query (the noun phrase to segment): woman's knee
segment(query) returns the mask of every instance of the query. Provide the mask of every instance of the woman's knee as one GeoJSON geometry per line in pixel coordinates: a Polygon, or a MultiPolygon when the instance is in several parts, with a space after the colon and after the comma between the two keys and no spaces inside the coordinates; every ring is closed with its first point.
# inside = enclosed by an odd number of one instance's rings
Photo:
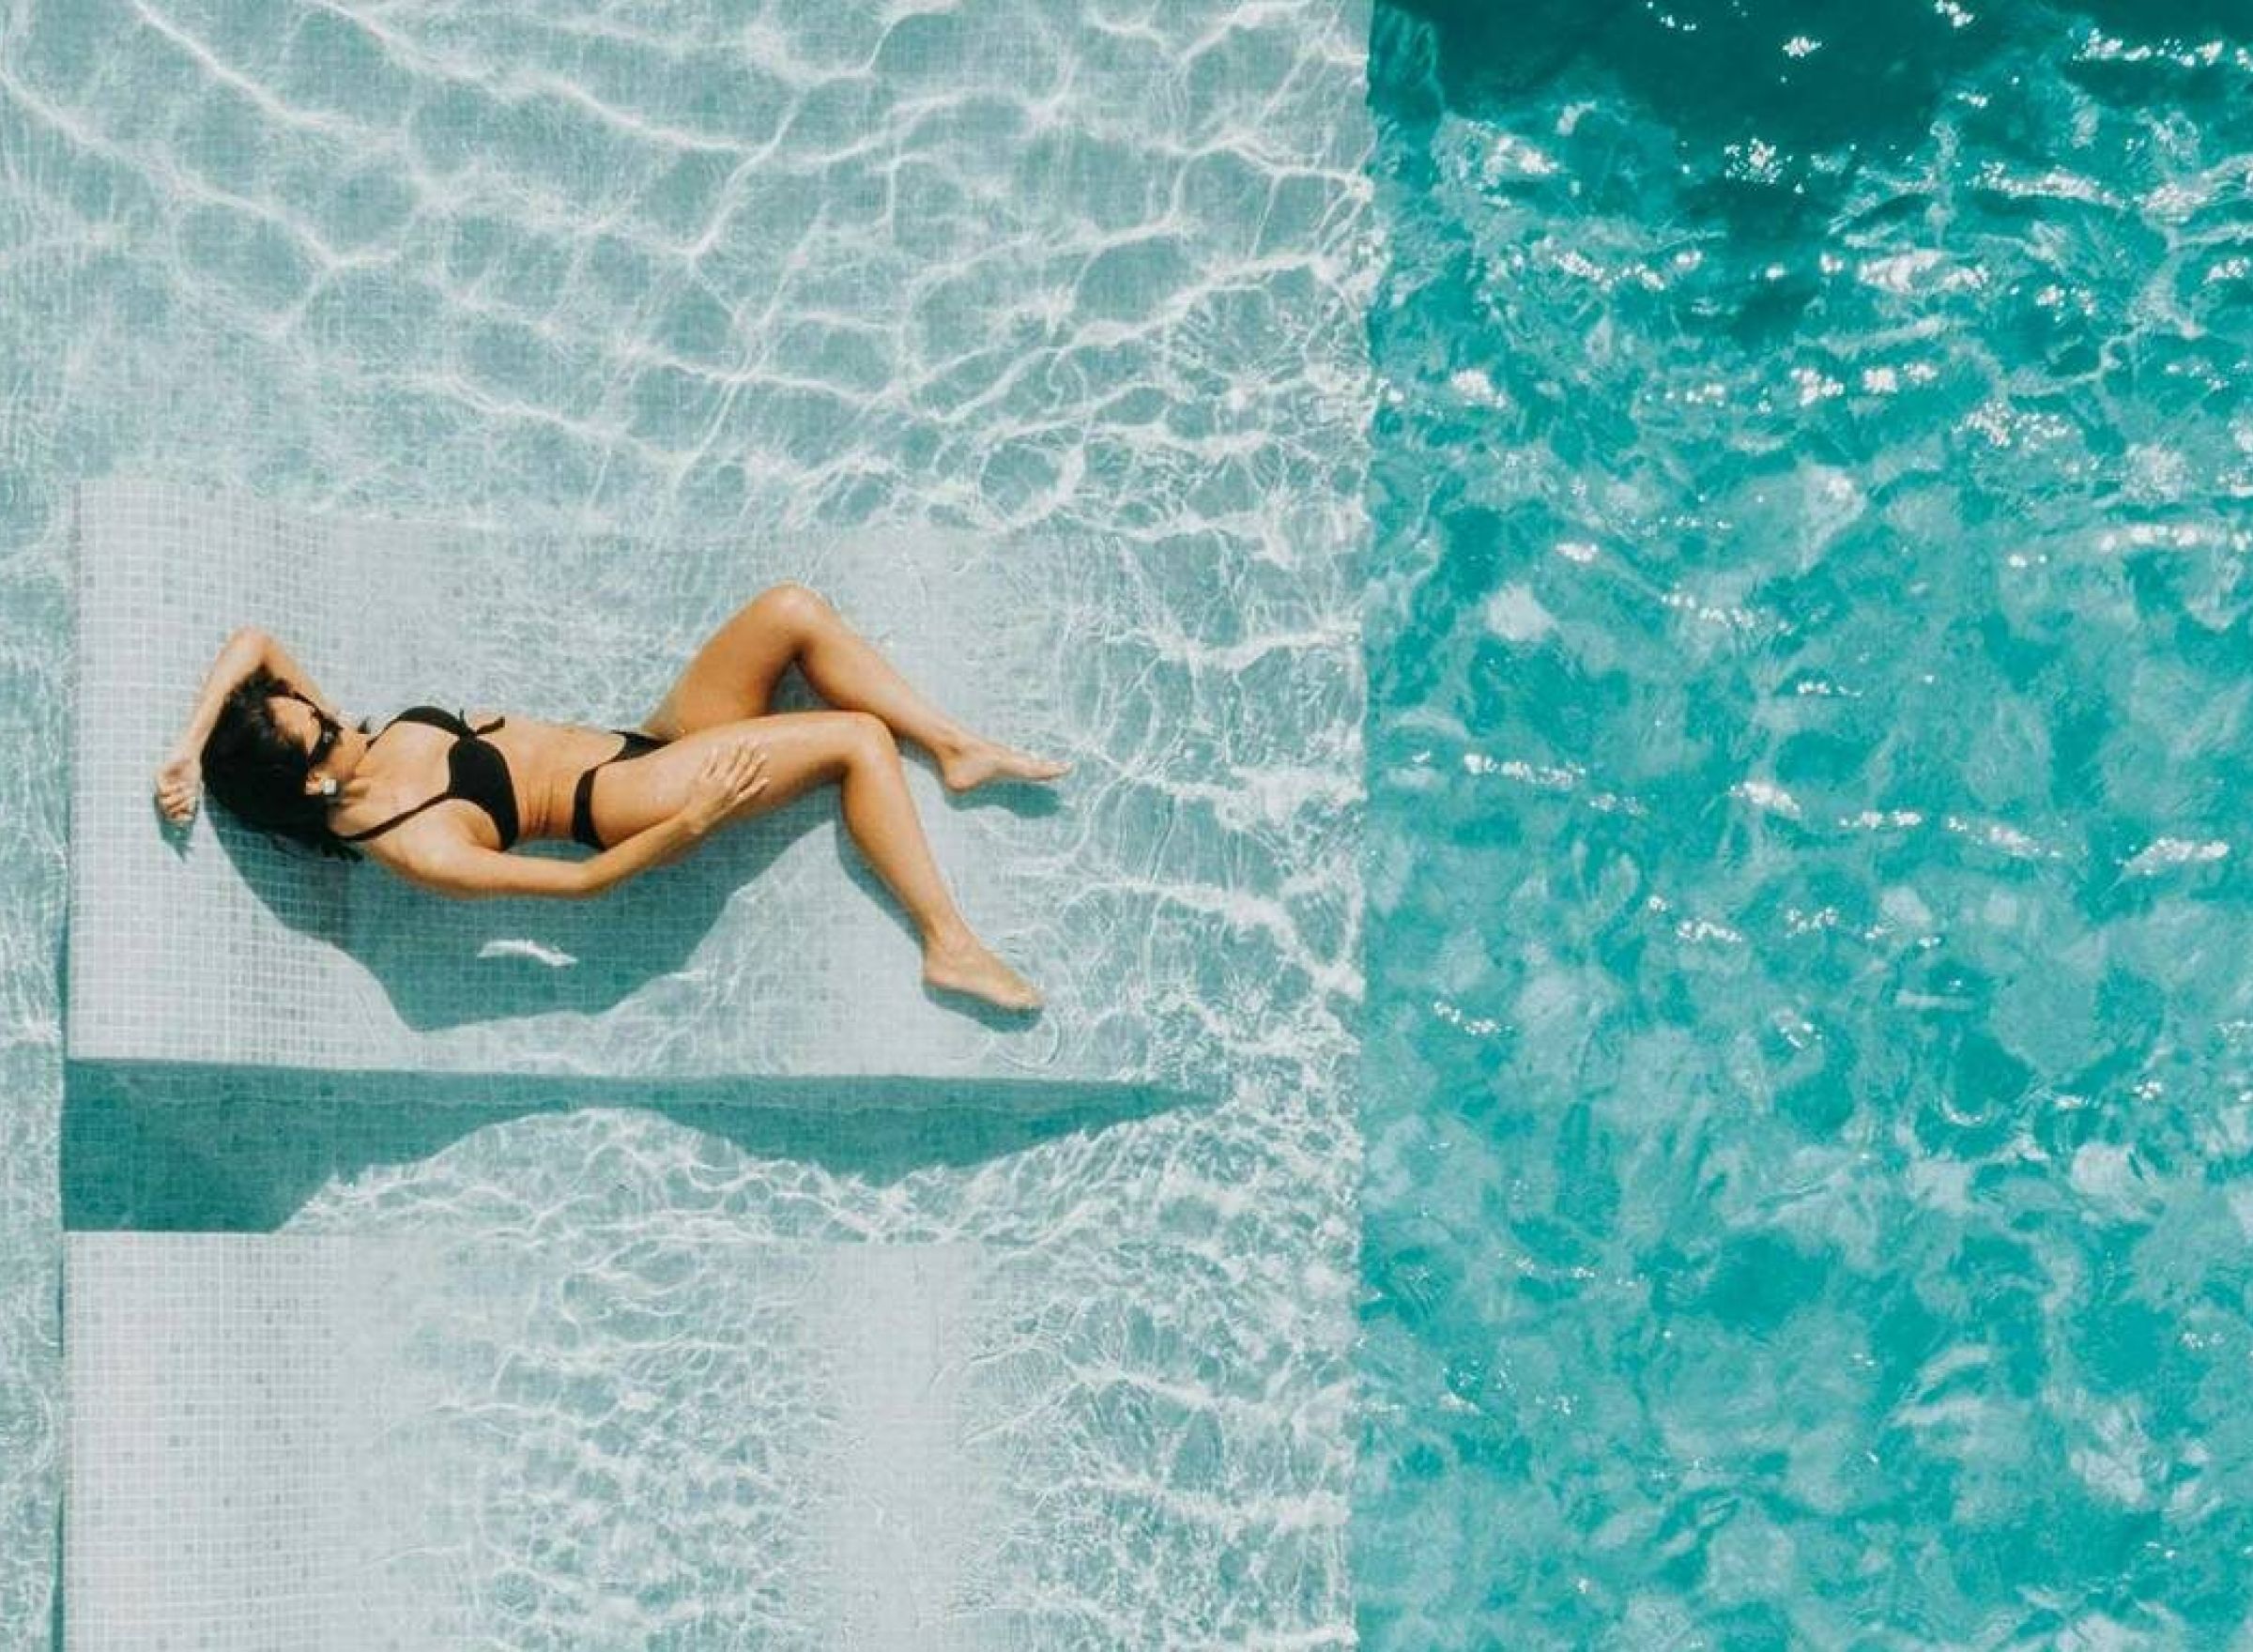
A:
{"type": "Polygon", "coordinates": [[[809,736],[808,755],[818,771],[832,778],[881,762],[899,762],[897,742],[881,719],[863,711],[823,711],[798,714],[794,720],[802,719],[809,736]]]}
{"type": "Polygon", "coordinates": [[[784,582],[766,589],[750,604],[765,621],[795,635],[801,635],[820,625],[831,618],[832,611],[827,602],[809,587],[794,582],[784,582]]]}
{"type": "Polygon", "coordinates": [[[853,757],[865,760],[897,760],[897,742],[889,727],[880,718],[868,712],[853,711],[834,713],[841,720],[843,739],[853,757]]]}

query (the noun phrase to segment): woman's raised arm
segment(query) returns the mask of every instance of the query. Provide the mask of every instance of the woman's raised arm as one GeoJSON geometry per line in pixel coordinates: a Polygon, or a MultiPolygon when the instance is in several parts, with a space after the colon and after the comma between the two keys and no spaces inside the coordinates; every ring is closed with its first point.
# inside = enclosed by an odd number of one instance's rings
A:
{"type": "Polygon", "coordinates": [[[278,640],[256,627],[239,627],[222,646],[208,673],[192,712],[172,749],[172,757],[199,756],[229,694],[253,671],[262,667],[304,694],[330,716],[341,721],[343,716],[278,640]]]}
{"type": "Polygon", "coordinates": [[[201,753],[230,694],[254,671],[262,667],[290,684],[340,722],[342,716],[278,640],[256,627],[243,626],[230,635],[213,662],[188,722],[156,771],[155,788],[158,804],[167,818],[176,825],[185,825],[192,816],[201,788],[201,753]]]}
{"type": "Polygon", "coordinates": [[[313,681],[305,670],[274,635],[262,632],[254,632],[260,640],[261,653],[260,663],[273,675],[286,681],[314,702],[323,712],[341,722],[345,720],[341,711],[313,681]]]}
{"type": "Polygon", "coordinates": [[[227,638],[211,665],[193,710],[171,750],[171,757],[198,756],[210,734],[228,695],[262,663],[268,637],[253,627],[239,628],[227,638]]]}
{"type": "Polygon", "coordinates": [[[196,704],[179,736],[160,763],[154,778],[156,800],[165,818],[176,825],[184,826],[192,819],[201,789],[200,754],[230,693],[265,661],[270,639],[253,627],[241,627],[229,636],[210,667],[196,704]]]}

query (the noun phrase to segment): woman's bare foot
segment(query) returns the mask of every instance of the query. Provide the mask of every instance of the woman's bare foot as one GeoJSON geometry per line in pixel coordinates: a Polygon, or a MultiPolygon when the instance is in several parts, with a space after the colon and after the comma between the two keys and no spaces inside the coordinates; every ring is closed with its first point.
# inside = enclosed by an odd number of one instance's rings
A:
{"type": "Polygon", "coordinates": [[[963,792],[992,780],[1006,778],[1030,781],[1050,781],[1069,772],[1070,763],[1044,758],[1001,743],[973,737],[958,748],[938,754],[943,783],[951,792],[963,792]]]}
{"type": "Polygon", "coordinates": [[[1007,1010],[1028,1010],[1039,1007],[1043,1001],[1038,991],[971,935],[953,941],[927,943],[923,978],[932,987],[973,995],[1007,1010]]]}

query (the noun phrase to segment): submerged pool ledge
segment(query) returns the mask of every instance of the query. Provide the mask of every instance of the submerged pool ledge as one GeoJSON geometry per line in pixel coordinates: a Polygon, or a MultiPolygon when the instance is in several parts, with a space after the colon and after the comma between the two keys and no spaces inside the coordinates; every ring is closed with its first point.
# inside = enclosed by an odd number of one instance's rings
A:
{"type": "MultiPolygon", "coordinates": [[[[80,660],[73,778],[67,1037],[73,1061],[216,1063],[252,1067],[676,1079],[923,1080],[973,1085],[1061,1082],[1203,1090],[1216,1065],[1203,1002],[1215,910],[1239,897],[1264,852],[1202,799],[1172,791],[1123,753],[1150,714],[1141,701],[1165,635],[1123,594],[1091,584],[1117,561],[1054,543],[920,529],[809,543],[682,546],[326,516],[168,483],[118,479],[84,486],[77,498],[80,660]],[[842,830],[835,788],[823,788],[592,901],[457,901],[417,889],[372,864],[351,865],[282,849],[208,807],[182,833],[155,813],[149,781],[222,641],[245,623],[271,632],[352,716],[420,702],[603,727],[631,727],[656,702],[700,642],[759,590],[789,579],[819,589],[935,700],[969,725],[1076,760],[1063,786],[998,785],[958,799],[912,751],[908,780],[939,863],[973,925],[1049,994],[1037,1019],[939,998],[922,985],[916,936],[842,830]]],[[[543,842],[522,852],[583,852],[543,842]]]]}
{"type": "MultiPolygon", "coordinates": [[[[989,1578],[1042,1532],[1041,1485],[1061,1470],[1066,1441],[1040,1414],[1069,1378],[1022,1330],[1042,1302],[1006,1255],[984,1245],[753,1242],[640,1247],[590,1274],[532,1236],[467,1242],[436,1235],[74,1235],[67,1246],[69,1475],[63,1566],[73,1646],[251,1645],[326,1646],[463,1646],[495,1613],[493,1575],[584,1589],[572,1566],[589,1552],[554,1535],[589,1505],[630,1504],[633,1528],[598,1551],[605,1567],[642,1545],[734,1587],[681,1602],[670,1639],[682,1644],[926,1648],[945,1652],[1039,1644],[1038,1614],[992,1599],[989,1578]],[[693,1474],[694,1494],[649,1494],[693,1474]]],[[[640,1624],[612,1606],[569,1625],[583,1643],[640,1643],[640,1624]]]]}

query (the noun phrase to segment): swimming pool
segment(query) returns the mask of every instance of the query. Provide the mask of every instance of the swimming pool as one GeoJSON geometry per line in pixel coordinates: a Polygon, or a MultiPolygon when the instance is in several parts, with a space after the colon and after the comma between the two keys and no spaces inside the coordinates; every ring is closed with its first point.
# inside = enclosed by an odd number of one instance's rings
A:
{"type": "MultiPolygon", "coordinates": [[[[0,1624],[51,1622],[60,1446],[58,1180],[89,1227],[145,1225],[151,1273],[115,1254],[77,1334],[160,1398],[166,1368],[135,1327],[179,1280],[225,1278],[223,1310],[168,1328],[314,1323],[392,1379],[378,1390],[271,1334],[243,1353],[295,1379],[289,1515],[316,1553],[351,1552],[344,1498],[435,1509],[366,1588],[462,1644],[809,1644],[901,1608],[840,1593],[821,1478],[929,1447],[892,1392],[822,1388],[822,1359],[895,1323],[963,1394],[1016,1496],[946,1556],[968,1644],[1454,1646],[2225,1646],[2246,1632],[2249,1107],[2243,831],[2253,41],[2230,6],[1472,4],[883,8],[562,7],[531,16],[147,1],[15,7],[0,23],[0,588],[7,650],[0,1165],[0,1624]],[[1223,1100],[1143,1113],[636,1107],[531,1083],[269,1086],[236,1074],[172,1075],[160,1117],[59,1060],[71,482],[122,472],[593,544],[911,526],[1059,540],[1129,625],[1069,713],[1135,784],[1106,793],[1208,927],[1171,979],[1229,1048],[1223,1100]],[[1264,861],[1212,864],[1199,821],[1256,834],[1264,861]],[[1367,797],[1367,901],[1335,853],[1367,797]],[[1106,723],[1112,664],[1140,709],[1106,723]]],[[[333,1599],[304,1599],[300,1633],[350,1644],[333,1599]]]]}
{"type": "MultiPolygon", "coordinates": [[[[6,273],[8,429],[9,783],[8,1045],[2,1620],[48,1623],[63,1440],[77,1455],[64,1622],[78,1644],[197,1644],[587,1645],[1098,1644],[1141,1638],[1338,1644],[1347,1633],[1358,897],[1350,838],[1358,814],[1371,236],[1365,11],[1327,3],[1199,15],[1169,6],[360,8],[165,2],[11,8],[0,64],[6,273]],[[644,1098],[519,1076],[406,1078],[191,1063],[120,1077],[59,1062],[71,484],[114,476],[485,535],[536,599],[503,631],[510,659],[542,659],[659,597],[685,612],[763,584],[759,546],[893,532],[1042,547],[1065,566],[1081,625],[1051,662],[1050,727],[1085,758],[1067,813],[1021,825],[1137,846],[1108,954],[1024,960],[1034,973],[1111,970],[1111,993],[1169,1050],[1218,1045],[1190,1100],[858,1101],[755,1106],[691,1059],[701,1090],[644,1098]],[[68,1307],[85,1402],[66,1416],[56,1354],[57,1215],[71,1228],[68,1307]]],[[[610,684],[644,668],[623,630],[592,639],[610,684]]],[[[569,711],[606,723],[642,711],[590,696],[569,711]]],[[[714,920],[755,920],[756,889],[714,920]]]]}

